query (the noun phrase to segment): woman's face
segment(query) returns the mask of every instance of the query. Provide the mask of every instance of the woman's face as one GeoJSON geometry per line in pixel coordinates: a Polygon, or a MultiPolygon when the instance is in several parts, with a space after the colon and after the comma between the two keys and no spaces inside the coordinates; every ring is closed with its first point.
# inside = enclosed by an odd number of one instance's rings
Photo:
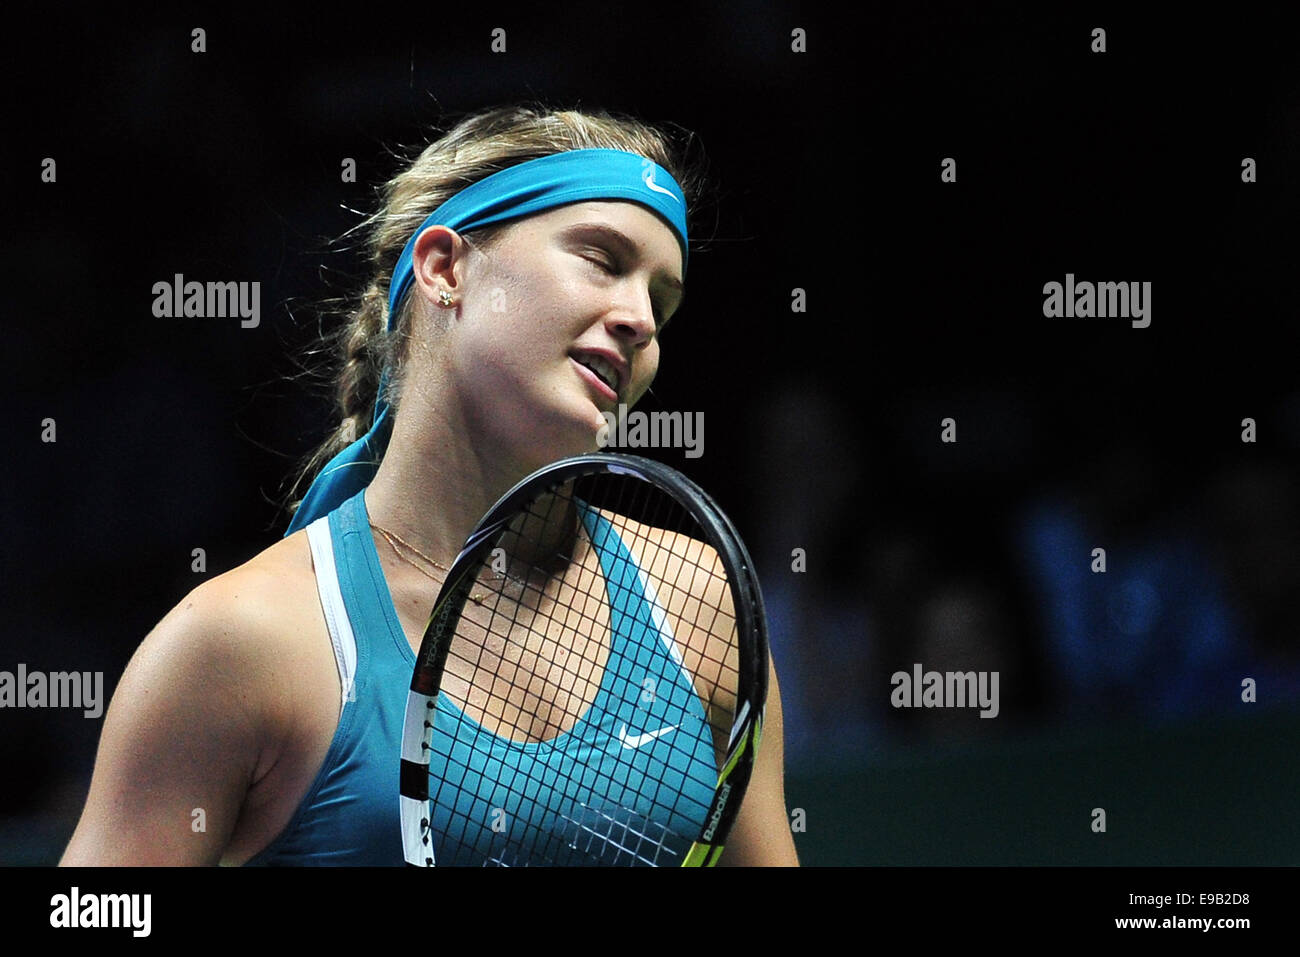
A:
{"type": "MultiPolygon", "coordinates": [[[[501,453],[516,459],[516,467],[531,470],[560,457],[595,450],[605,413],[618,414],[620,404],[630,408],[641,398],[656,374],[659,358],[658,331],[681,303],[681,251],[672,229],[650,210],[632,202],[594,201],[562,206],[511,224],[487,250],[469,249],[451,271],[457,286],[449,290],[458,299],[444,358],[472,434],[492,439],[501,453]]],[[[446,271],[438,288],[451,287],[446,271]]]]}

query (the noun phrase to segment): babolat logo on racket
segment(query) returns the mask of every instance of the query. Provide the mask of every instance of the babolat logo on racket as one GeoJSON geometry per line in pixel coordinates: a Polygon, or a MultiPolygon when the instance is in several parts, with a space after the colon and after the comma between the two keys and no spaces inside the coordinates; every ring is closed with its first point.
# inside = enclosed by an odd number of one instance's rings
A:
{"type": "Polygon", "coordinates": [[[703,840],[711,841],[725,809],[731,789],[730,783],[724,783],[718,793],[715,809],[710,819],[708,826],[702,835],[703,840]]]}

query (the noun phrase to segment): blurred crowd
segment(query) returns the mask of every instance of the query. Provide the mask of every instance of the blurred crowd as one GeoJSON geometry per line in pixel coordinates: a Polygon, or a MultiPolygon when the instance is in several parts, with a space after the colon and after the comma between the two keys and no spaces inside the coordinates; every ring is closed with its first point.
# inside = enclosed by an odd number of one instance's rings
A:
{"type": "Polygon", "coordinates": [[[772,391],[761,416],[766,435],[755,443],[752,549],[759,566],[783,696],[788,760],[795,769],[843,756],[868,756],[879,747],[982,740],[1027,728],[1116,720],[1152,723],[1243,711],[1250,684],[1258,708],[1300,704],[1300,656],[1295,638],[1295,596],[1300,593],[1300,484],[1289,469],[1247,443],[1199,475],[1172,474],[1178,467],[1131,438],[1119,438],[1102,453],[1053,471],[1058,480],[1037,482],[1026,471],[1029,428],[1010,400],[971,395],[969,403],[1003,422],[996,461],[945,455],[937,424],[918,418],[889,438],[867,436],[830,397],[803,383],[772,391]],[[982,720],[975,709],[893,707],[891,676],[919,664],[927,671],[999,672],[1000,714],[982,720]],[[807,567],[798,572],[793,550],[802,548],[807,567]]]}

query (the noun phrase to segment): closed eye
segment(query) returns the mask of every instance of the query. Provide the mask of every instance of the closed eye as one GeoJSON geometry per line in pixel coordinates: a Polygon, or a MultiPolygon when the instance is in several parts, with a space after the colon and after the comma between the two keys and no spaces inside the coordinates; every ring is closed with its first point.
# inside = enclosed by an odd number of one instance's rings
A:
{"type": "MultiPolygon", "coordinates": [[[[587,261],[595,265],[607,274],[614,276],[622,275],[622,271],[615,261],[608,260],[604,255],[594,257],[584,256],[587,261]]],[[[656,324],[656,331],[661,330],[668,323],[664,317],[661,305],[656,301],[652,301],[652,309],[656,324]]]]}
{"type": "Polygon", "coordinates": [[[596,264],[604,271],[612,275],[618,275],[620,271],[615,264],[607,261],[602,257],[600,258],[584,257],[589,262],[596,264]]]}

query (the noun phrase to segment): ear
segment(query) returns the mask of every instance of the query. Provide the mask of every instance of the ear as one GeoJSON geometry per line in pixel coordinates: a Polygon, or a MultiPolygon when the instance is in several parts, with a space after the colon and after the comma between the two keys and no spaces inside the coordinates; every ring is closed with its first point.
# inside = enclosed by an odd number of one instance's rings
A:
{"type": "Polygon", "coordinates": [[[409,295],[419,295],[428,303],[435,306],[440,304],[440,293],[447,293],[456,299],[463,284],[466,257],[469,250],[469,244],[454,231],[445,226],[435,225],[427,228],[419,235],[412,250],[413,281],[409,295]]]}

